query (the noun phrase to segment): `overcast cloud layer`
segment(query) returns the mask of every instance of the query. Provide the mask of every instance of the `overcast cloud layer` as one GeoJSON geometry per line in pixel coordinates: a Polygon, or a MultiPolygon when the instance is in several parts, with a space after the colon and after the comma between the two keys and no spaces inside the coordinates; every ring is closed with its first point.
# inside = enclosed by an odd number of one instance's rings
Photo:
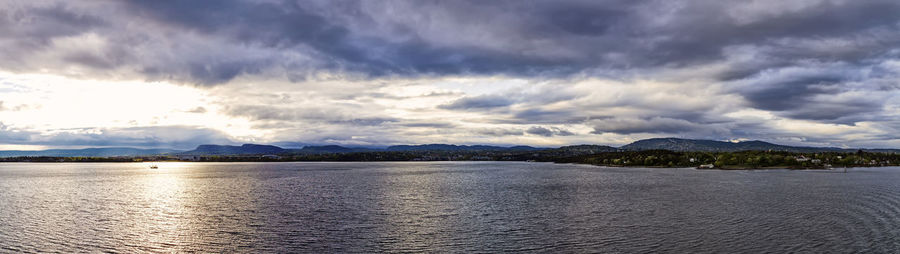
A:
{"type": "Polygon", "coordinates": [[[850,147],[900,147],[900,1],[672,1],[303,1],[247,0],[243,1],[7,1],[0,4],[0,138],[0,145],[29,147],[123,146],[188,148],[205,143],[275,143],[287,146],[330,144],[376,146],[398,144],[437,143],[557,146],[584,143],[619,145],[647,137],[677,137],[722,140],[756,139],[785,144],[850,147]]]}

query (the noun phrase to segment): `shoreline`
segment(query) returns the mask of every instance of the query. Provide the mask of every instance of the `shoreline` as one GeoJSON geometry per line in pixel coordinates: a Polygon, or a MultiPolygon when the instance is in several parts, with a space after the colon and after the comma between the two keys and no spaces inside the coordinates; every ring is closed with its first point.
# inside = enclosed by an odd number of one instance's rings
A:
{"type": "Polygon", "coordinates": [[[752,171],[757,170],[761,171],[768,170],[787,170],[810,171],[818,170],[823,171],[848,169],[853,168],[870,168],[893,167],[900,167],[900,165],[870,166],[835,167],[805,167],[805,168],[785,166],[759,167],[753,167],[731,166],[711,168],[702,168],[689,166],[685,167],[650,166],[636,166],[614,165],[595,164],[572,162],[561,162],[561,164],[569,164],[588,165],[600,167],[617,168],[648,168],[671,169],[691,169],[698,170],[721,171],[752,171]]]}

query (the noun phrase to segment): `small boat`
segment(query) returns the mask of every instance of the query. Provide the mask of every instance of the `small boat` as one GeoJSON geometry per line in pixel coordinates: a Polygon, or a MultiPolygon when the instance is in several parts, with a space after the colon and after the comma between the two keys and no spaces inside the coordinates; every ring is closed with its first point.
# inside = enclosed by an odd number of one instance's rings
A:
{"type": "Polygon", "coordinates": [[[148,167],[151,169],[157,169],[159,168],[158,165],[154,164],[152,164],[148,167]]]}

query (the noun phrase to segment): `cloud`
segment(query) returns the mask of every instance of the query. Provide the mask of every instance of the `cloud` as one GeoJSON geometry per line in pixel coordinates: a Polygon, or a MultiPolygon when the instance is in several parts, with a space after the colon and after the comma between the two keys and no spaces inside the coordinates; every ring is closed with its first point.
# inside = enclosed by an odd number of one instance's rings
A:
{"type": "Polygon", "coordinates": [[[484,95],[480,96],[470,97],[465,97],[454,101],[450,103],[439,106],[439,108],[445,109],[456,110],[491,109],[510,106],[515,103],[510,98],[496,95],[484,95]]]}
{"type": "Polygon", "coordinates": [[[490,136],[495,136],[499,137],[506,136],[520,136],[524,135],[524,131],[519,129],[514,129],[494,128],[488,128],[484,129],[479,129],[475,131],[478,134],[490,136]]]}
{"type": "Polygon", "coordinates": [[[150,147],[188,149],[192,148],[199,144],[233,144],[237,143],[226,134],[220,131],[200,127],[184,126],[131,127],[127,128],[91,128],[56,130],[51,133],[43,133],[10,127],[0,123],[0,139],[6,144],[18,144],[72,147],[88,146],[93,147],[150,147]]]}
{"type": "Polygon", "coordinates": [[[798,119],[820,120],[832,122],[851,123],[861,120],[860,116],[877,114],[882,111],[886,101],[891,95],[884,92],[896,90],[895,88],[881,87],[878,80],[886,76],[892,76],[897,73],[884,73],[869,66],[859,66],[842,63],[820,64],[815,63],[781,68],[765,71],[751,77],[734,82],[730,85],[736,88],[738,93],[747,100],[749,106],[759,109],[773,111],[783,116],[798,119]]]}
{"type": "Polygon", "coordinates": [[[196,113],[200,114],[208,112],[207,111],[207,109],[201,106],[197,106],[199,107],[194,108],[184,111],[185,112],[192,113],[196,113]]]}
{"type": "Polygon", "coordinates": [[[420,3],[412,1],[380,3],[333,1],[313,2],[235,0],[214,2],[166,1],[107,2],[6,3],[4,10],[4,53],[19,57],[24,52],[42,52],[31,61],[0,63],[4,68],[22,70],[46,68],[96,75],[127,75],[205,84],[221,84],[243,75],[276,75],[304,79],[326,72],[365,76],[500,75],[531,77],[561,77],[576,74],[606,75],[615,70],[629,72],[637,68],[646,71],[662,67],[684,68],[727,60],[727,49],[750,44],[765,61],[742,73],[750,74],[799,59],[827,61],[857,61],[880,56],[894,49],[900,38],[895,32],[900,4],[894,1],[808,1],[786,8],[779,2],[728,3],[712,1],[539,1],[530,3],[466,1],[420,3]],[[69,37],[94,44],[58,44],[69,37]],[[135,22],[145,24],[138,31],[127,26],[135,22]],[[101,74],[115,69],[118,74],[101,74]],[[793,47],[798,44],[811,47],[793,47]]]}
{"type": "Polygon", "coordinates": [[[16,129],[6,125],[2,122],[0,122],[0,139],[3,143],[12,144],[19,144],[26,143],[30,141],[30,137],[39,133],[29,131],[16,129]]]}
{"type": "Polygon", "coordinates": [[[548,137],[555,136],[571,136],[575,134],[567,130],[556,127],[552,127],[548,128],[540,126],[533,126],[524,131],[529,134],[548,137]]]}
{"type": "Polygon", "coordinates": [[[396,122],[399,120],[388,117],[370,116],[365,114],[370,113],[363,111],[354,111],[354,106],[348,105],[342,108],[338,107],[312,106],[290,107],[269,106],[261,105],[235,105],[227,107],[225,113],[232,116],[241,117],[245,117],[255,121],[274,121],[297,122],[321,122],[334,124],[351,125],[378,125],[391,122],[396,122]]]}
{"type": "Polygon", "coordinates": [[[0,101],[0,111],[19,111],[26,110],[32,107],[29,106],[29,105],[22,104],[11,107],[11,108],[5,105],[4,106],[4,101],[0,101]]]}
{"type": "Polygon", "coordinates": [[[621,134],[648,133],[656,133],[675,134],[705,129],[705,126],[680,119],[676,119],[661,117],[654,117],[649,119],[631,118],[620,119],[618,118],[594,121],[594,134],[602,134],[607,132],[621,134]]]}

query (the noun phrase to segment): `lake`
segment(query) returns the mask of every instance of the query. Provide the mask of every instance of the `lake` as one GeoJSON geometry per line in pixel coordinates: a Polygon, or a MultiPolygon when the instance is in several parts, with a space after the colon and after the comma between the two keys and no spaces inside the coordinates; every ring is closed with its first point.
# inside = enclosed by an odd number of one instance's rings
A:
{"type": "Polygon", "coordinates": [[[676,252],[893,252],[900,251],[900,168],[853,168],[848,171],[728,171],[681,169],[611,168],[566,164],[507,162],[210,163],[172,163],[159,163],[159,170],[142,163],[0,163],[0,252],[299,252],[676,252]]]}

